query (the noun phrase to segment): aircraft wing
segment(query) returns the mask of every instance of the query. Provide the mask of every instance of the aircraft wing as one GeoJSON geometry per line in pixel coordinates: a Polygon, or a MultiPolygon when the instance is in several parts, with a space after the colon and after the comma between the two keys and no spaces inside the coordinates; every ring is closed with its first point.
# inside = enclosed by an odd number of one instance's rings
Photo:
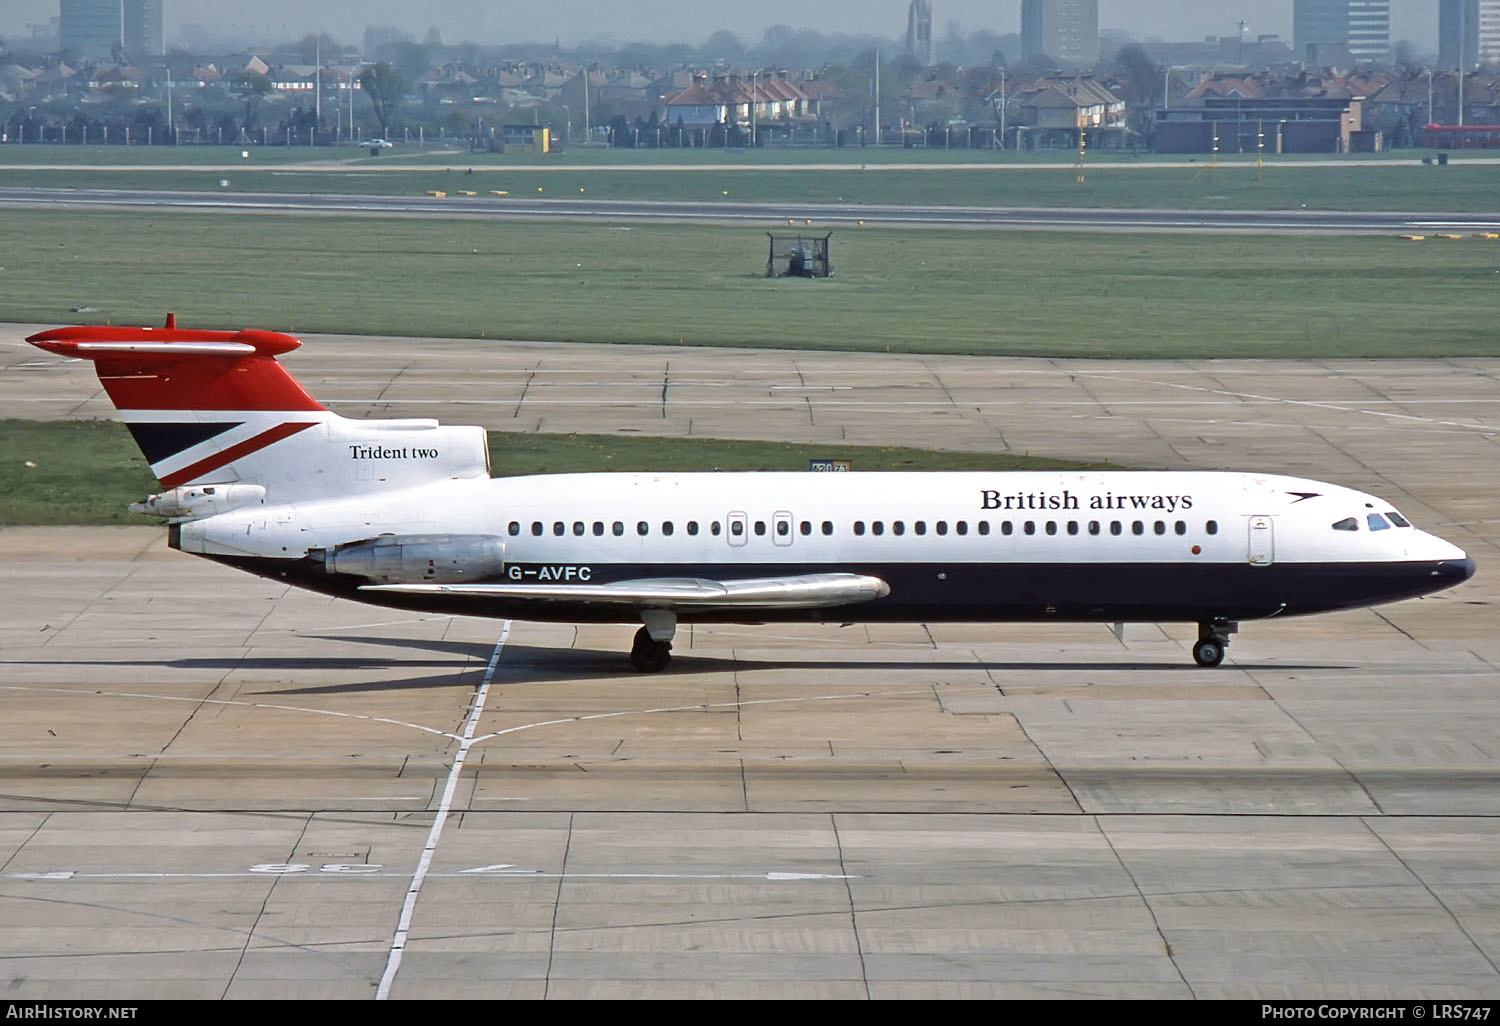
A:
{"type": "Polygon", "coordinates": [[[647,578],[599,584],[395,584],[363,586],[359,590],[417,595],[577,603],[629,611],[644,609],[782,609],[836,606],[868,601],[889,595],[889,585],[877,577],[846,573],[824,573],[720,581],[706,578],[647,578]]]}

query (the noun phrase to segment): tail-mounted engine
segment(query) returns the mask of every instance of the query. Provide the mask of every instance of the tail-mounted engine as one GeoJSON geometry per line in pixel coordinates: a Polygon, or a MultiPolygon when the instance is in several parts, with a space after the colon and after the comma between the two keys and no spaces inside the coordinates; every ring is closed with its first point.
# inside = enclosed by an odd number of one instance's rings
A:
{"type": "Polygon", "coordinates": [[[504,544],[501,538],[483,535],[399,535],[387,534],[374,539],[344,544],[331,549],[314,549],[309,552],[310,558],[322,563],[328,574],[360,577],[377,584],[417,583],[421,582],[445,584],[473,582],[501,575],[504,561],[504,544]]]}
{"type": "Polygon", "coordinates": [[[127,507],[132,512],[162,517],[175,521],[198,519],[246,506],[265,504],[266,487],[249,484],[222,484],[215,485],[181,486],[166,492],[152,495],[127,507]]]}

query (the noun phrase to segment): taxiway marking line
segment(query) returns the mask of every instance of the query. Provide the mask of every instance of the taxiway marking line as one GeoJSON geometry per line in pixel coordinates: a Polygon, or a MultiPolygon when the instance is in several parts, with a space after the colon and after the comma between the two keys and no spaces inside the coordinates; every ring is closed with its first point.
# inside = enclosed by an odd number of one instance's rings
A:
{"type": "Polygon", "coordinates": [[[387,1000],[401,962],[417,900],[431,864],[449,812],[478,721],[482,714],[489,688],[510,630],[511,620],[503,621],[500,635],[493,650],[482,681],[475,695],[470,714],[464,725],[463,732],[432,827],[407,893],[396,931],[389,950],[387,964],[377,989],[376,1000],[387,1000]]]}
{"type": "MultiPolygon", "coordinates": [[[[369,721],[404,727],[444,737],[455,738],[453,733],[422,725],[383,717],[267,702],[250,702],[128,692],[115,692],[92,688],[74,688],[27,685],[0,685],[0,690],[38,692],[78,696],[132,698],[174,702],[188,702],[201,705],[238,706],[369,721]]],[[[49,665],[70,665],[63,661],[49,661],[49,665]]]]}

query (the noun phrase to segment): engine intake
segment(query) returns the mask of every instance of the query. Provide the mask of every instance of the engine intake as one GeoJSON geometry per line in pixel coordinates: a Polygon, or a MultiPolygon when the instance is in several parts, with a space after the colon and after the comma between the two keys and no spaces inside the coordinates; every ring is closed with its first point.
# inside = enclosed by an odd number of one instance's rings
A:
{"type": "Polygon", "coordinates": [[[131,512],[157,516],[175,520],[189,520],[218,514],[249,505],[265,503],[266,490],[263,486],[246,484],[182,486],[163,493],[154,494],[128,507],[131,512]]]}

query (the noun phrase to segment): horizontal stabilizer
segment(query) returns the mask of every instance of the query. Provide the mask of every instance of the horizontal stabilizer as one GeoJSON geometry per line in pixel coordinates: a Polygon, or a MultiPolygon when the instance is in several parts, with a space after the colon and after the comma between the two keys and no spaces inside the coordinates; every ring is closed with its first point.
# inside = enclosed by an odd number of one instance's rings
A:
{"type": "Polygon", "coordinates": [[[720,581],[702,578],[648,578],[601,584],[396,584],[364,586],[361,591],[394,592],[403,594],[522,601],[583,603],[601,608],[637,609],[793,609],[846,605],[885,597],[891,590],[881,578],[856,574],[830,573],[720,581]]]}

